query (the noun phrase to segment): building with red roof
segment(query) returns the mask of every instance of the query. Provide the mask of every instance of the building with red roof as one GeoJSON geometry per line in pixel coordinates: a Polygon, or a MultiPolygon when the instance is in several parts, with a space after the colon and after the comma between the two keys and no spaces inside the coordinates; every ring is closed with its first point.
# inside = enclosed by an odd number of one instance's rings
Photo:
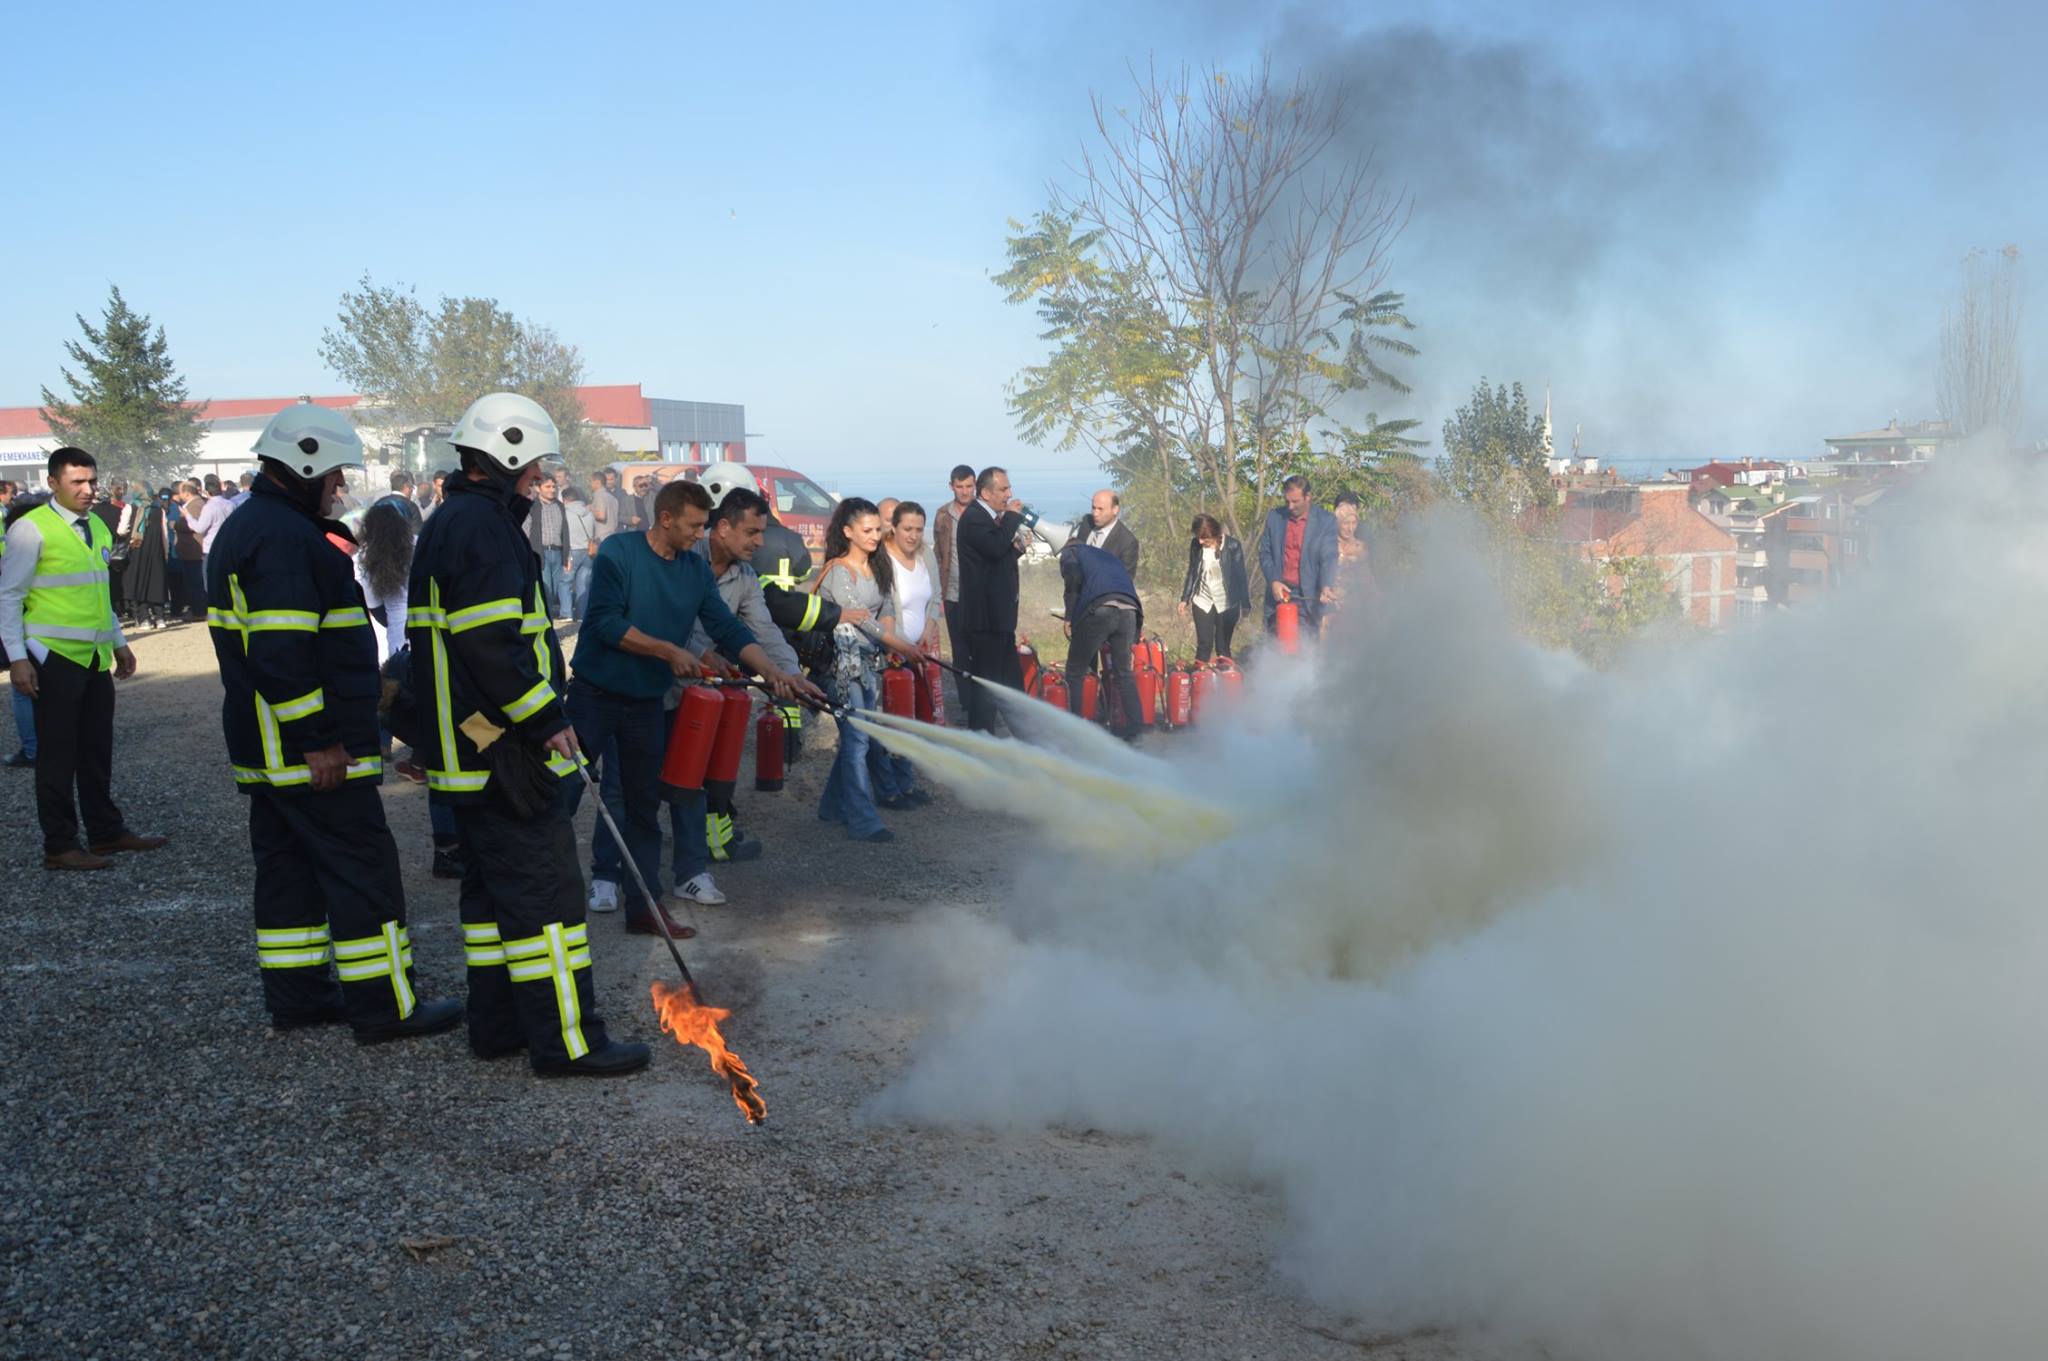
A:
{"type": "Polygon", "coordinates": [[[1676,481],[1568,490],[1563,505],[1551,513],[1545,535],[1575,546],[1588,561],[1599,563],[1618,558],[1649,557],[1659,562],[1667,588],[1677,596],[1684,614],[1692,622],[1710,628],[1734,619],[1737,579],[1734,535],[1693,508],[1690,484],[1676,481]]]}
{"type": "MultiPolygon", "coordinates": [[[[586,420],[602,429],[623,457],[683,463],[746,461],[744,405],[650,398],[638,384],[584,386],[577,389],[586,420]]],[[[259,398],[216,398],[190,403],[206,428],[191,475],[215,472],[229,478],[254,465],[249,449],[270,417],[299,399],[297,395],[259,398]]],[[[436,437],[446,430],[399,430],[379,424],[380,411],[354,394],[311,396],[313,403],[353,414],[376,465],[419,469],[452,466],[453,459],[436,437]]],[[[39,406],[0,407],[0,476],[40,487],[47,454],[58,445],[39,406]]]]}

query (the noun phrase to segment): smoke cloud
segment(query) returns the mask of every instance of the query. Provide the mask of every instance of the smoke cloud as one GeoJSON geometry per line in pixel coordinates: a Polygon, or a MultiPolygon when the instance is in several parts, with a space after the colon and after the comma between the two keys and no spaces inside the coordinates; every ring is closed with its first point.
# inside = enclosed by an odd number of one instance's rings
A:
{"type": "Polygon", "coordinates": [[[1446,1326],[1605,1359],[2005,1357],[2030,1353],[2048,1331],[2048,1303],[2031,1280],[2048,1254],[2044,977],[2048,977],[2047,842],[2036,825],[2048,788],[2047,644],[2022,622],[2048,611],[2048,485],[1984,465],[1915,493],[1918,523],[1894,513],[1877,572],[1817,609],[1644,655],[1598,674],[1515,638],[1454,522],[1427,533],[1423,570],[1389,590],[1379,616],[1332,646],[1317,670],[1258,674],[1241,719],[1182,742],[1182,787],[1229,803],[1241,828],[1160,868],[1048,845],[999,924],[957,924],[929,970],[949,998],[911,1069],[880,1105],[884,1117],[1021,1129],[1072,1124],[1157,1138],[1205,1169],[1266,1185],[1290,1224],[1280,1270],[1304,1294],[1376,1331],[1446,1326]]]}
{"type": "MultiPolygon", "coordinates": [[[[1481,376],[1555,390],[1560,446],[1583,424],[1586,454],[1680,465],[1710,456],[1819,456],[1823,437],[1935,415],[1938,321],[1969,247],[2038,249],[2047,222],[2025,125],[2008,114],[2037,81],[2029,57],[2048,31],[2048,12],[1969,1],[1945,10],[1880,3],[1847,24],[1836,11],[1799,7],[1500,6],[1485,0],[1399,1],[1370,11],[1318,2],[1261,10],[1206,4],[1089,11],[1084,22],[1103,39],[1083,52],[1064,40],[1043,52],[1012,36],[1000,52],[1022,102],[1039,107],[1064,164],[1086,125],[1082,84],[1116,99],[1132,80],[1127,61],[1240,70],[1264,54],[1282,79],[1303,72],[1347,100],[1343,149],[1373,152],[1386,186],[1410,192],[1414,214],[1393,247],[1386,285],[1406,294],[1422,356],[1396,366],[1414,394],[1371,393],[1341,415],[1415,416],[1431,440],[1481,376]],[[1888,72],[1938,72],[1912,92],[1888,72]]],[[[2027,432],[2038,429],[2048,388],[2036,383],[2027,432]]],[[[2044,324],[2037,308],[2026,337],[2035,350],[2044,324]]]]}
{"type": "Polygon", "coordinates": [[[1424,355],[1406,368],[1420,410],[1442,414],[1461,403],[1480,376],[1560,386],[1572,421],[1586,420],[1597,453],[1654,453],[1696,440],[1725,401],[1696,380],[1723,342],[1724,270],[1748,248],[1760,203],[1776,182],[1779,150],[1762,116],[1771,99],[1770,81],[1750,60],[1713,44],[1687,50],[1649,74],[1611,67],[1595,83],[1534,41],[1472,37],[1412,23],[1347,34],[1323,10],[1297,10],[1284,20],[1271,45],[1277,68],[1300,70],[1345,102],[1343,150],[1374,155],[1386,183],[1411,195],[1413,217],[1394,248],[1389,285],[1408,293],[1424,355]]]}

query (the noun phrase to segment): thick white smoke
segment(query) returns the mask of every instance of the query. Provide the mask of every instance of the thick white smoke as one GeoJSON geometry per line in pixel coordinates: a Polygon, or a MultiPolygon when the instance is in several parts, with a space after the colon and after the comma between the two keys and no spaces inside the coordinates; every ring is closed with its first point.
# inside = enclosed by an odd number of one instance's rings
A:
{"type": "Polygon", "coordinates": [[[1439,1325],[1533,1341],[1581,1358],[1991,1358],[2034,1354],[2048,1333],[2048,1170],[2048,913],[2041,900],[2048,859],[2048,499],[2038,477],[1961,470],[1898,504],[1874,547],[1886,571],[1819,607],[1661,650],[1618,672],[1594,673],[1514,638],[1458,533],[1440,530],[1378,621],[1329,652],[1317,677],[1263,677],[1238,725],[1187,741],[1183,784],[1239,811],[1238,831],[1157,871],[1046,845],[1002,926],[959,926],[944,950],[955,1005],[882,1109],[905,1119],[1018,1127],[1075,1123],[1169,1140],[1212,1169],[1269,1184],[1293,1226],[1282,1269],[1316,1300],[1384,1330],[1439,1325]]]}

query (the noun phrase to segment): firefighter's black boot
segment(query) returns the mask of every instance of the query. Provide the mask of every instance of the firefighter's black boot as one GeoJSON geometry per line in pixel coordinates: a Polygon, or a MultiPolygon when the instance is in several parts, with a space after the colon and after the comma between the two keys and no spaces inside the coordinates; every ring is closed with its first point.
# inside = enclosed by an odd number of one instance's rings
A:
{"type": "Polygon", "coordinates": [[[647,1066],[651,1053],[649,1046],[643,1043],[608,1040],[602,1048],[594,1049],[575,1059],[534,1059],[531,1066],[535,1074],[544,1077],[620,1077],[639,1071],[647,1066]]]}
{"type": "Polygon", "coordinates": [[[439,879],[459,880],[463,877],[465,864],[459,839],[452,839],[445,842],[437,838],[434,847],[431,871],[432,877],[439,879]]]}
{"type": "Polygon", "coordinates": [[[355,1040],[360,1045],[374,1045],[394,1040],[432,1035],[451,1029],[461,1022],[464,1012],[463,1002],[453,998],[418,1003],[407,1017],[355,1028],[355,1040]]]}

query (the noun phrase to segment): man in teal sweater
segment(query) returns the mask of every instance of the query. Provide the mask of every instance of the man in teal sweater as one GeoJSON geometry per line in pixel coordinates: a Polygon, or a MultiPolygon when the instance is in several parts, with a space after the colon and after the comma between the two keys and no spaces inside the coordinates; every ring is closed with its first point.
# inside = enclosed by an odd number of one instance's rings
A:
{"type": "MultiPolygon", "coordinates": [[[[573,677],[567,697],[568,717],[585,752],[616,763],[626,848],[652,893],[660,887],[660,768],[665,744],[663,698],[674,680],[706,676],[703,660],[683,646],[700,624],[722,653],[766,680],[779,699],[823,698],[806,680],[777,668],[720,598],[707,561],[689,551],[703,532],[711,506],[703,487],[677,478],[655,496],[651,523],[644,532],[616,534],[604,541],[595,560],[588,605],[573,660],[573,677]]],[[[718,902],[717,890],[702,871],[676,886],[678,896],[691,901],[718,902]]],[[[630,900],[626,930],[653,935],[661,930],[645,904],[630,900]]],[[[562,783],[571,816],[581,799],[581,780],[562,783]]],[[[591,907],[599,912],[617,904],[615,879],[606,903],[594,883],[591,907]]],[[[702,806],[684,819],[682,826],[702,825],[702,806]]]]}

